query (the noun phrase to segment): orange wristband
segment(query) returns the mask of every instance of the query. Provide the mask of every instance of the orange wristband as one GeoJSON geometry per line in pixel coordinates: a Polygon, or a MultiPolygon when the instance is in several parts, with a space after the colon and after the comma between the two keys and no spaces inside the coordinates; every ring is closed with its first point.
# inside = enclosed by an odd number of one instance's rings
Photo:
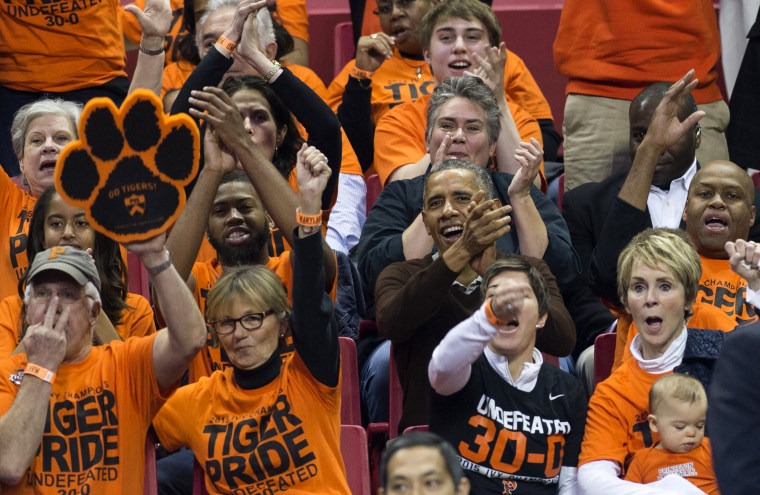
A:
{"type": "Polygon", "coordinates": [[[56,377],[56,373],[29,362],[24,370],[24,375],[29,375],[34,376],[46,382],[53,384],[56,377]]]}
{"type": "Polygon", "coordinates": [[[226,51],[231,54],[235,49],[238,43],[233,42],[221,34],[216,42],[221,48],[222,48],[226,51]]]}
{"type": "Polygon", "coordinates": [[[492,302],[491,297],[486,301],[485,308],[485,313],[487,318],[490,323],[496,327],[501,327],[506,326],[506,322],[500,319],[494,314],[491,306],[492,302]]]}
{"type": "Polygon", "coordinates": [[[373,72],[362,70],[354,66],[350,73],[350,76],[360,80],[371,79],[373,72]]]}
{"type": "Polygon", "coordinates": [[[321,225],[322,221],[322,213],[317,214],[313,215],[309,215],[301,214],[300,207],[296,209],[297,215],[297,223],[302,226],[309,227],[313,227],[321,225]]]}

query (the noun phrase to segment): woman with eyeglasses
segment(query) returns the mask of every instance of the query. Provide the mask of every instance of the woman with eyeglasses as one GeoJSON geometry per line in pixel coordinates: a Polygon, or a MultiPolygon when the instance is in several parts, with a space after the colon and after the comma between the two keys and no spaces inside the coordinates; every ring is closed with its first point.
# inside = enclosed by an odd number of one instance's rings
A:
{"type": "Polygon", "coordinates": [[[325,278],[321,232],[321,196],[331,173],[324,156],[313,147],[298,154],[297,173],[300,203],[297,213],[299,226],[294,235],[291,256],[293,273],[292,308],[279,277],[265,266],[246,266],[227,269],[209,292],[206,302],[206,318],[212,336],[227,355],[231,365],[180,389],[168,400],[154,420],[154,426],[163,445],[170,451],[189,446],[205,473],[205,485],[209,493],[270,493],[275,489],[304,493],[349,495],[340,449],[340,361],[337,331],[331,324],[332,302],[324,290],[325,278]],[[292,334],[293,348],[285,347],[285,337],[292,334]]]}

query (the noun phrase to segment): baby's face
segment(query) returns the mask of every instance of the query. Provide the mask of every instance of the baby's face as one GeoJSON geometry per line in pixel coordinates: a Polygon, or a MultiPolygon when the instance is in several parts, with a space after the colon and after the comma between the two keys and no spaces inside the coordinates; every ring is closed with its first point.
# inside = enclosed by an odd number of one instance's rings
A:
{"type": "Polygon", "coordinates": [[[702,402],[696,402],[692,404],[675,399],[669,398],[662,402],[657,413],[651,419],[654,424],[649,423],[660,435],[660,447],[675,453],[687,453],[700,445],[703,440],[706,416],[706,404],[702,402]]]}

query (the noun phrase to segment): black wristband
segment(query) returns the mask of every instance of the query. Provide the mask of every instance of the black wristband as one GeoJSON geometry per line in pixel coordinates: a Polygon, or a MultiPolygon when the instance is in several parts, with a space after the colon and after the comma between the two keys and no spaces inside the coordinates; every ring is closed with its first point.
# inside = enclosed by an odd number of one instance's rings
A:
{"type": "Polygon", "coordinates": [[[147,272],[150,278],[153,278],[170,267],[172,266],[172,259],[169,251],[166,248],[165,251],[168,257],[168,260],[161,264],[154,267],[145,266],[147,272]]]}

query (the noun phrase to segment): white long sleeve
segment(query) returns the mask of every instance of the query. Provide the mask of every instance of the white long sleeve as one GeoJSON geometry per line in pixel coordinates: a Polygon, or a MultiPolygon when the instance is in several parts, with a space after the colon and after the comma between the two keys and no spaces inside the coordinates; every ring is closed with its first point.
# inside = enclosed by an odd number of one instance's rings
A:
{"type": "Polygon", "coordinates": [[[360,175],[339,173],[338,193],[335,204],[331,210],[328,225],[328,230],[325,240],[332,249],[348,255],[351,249],[358,244],[361,231],[366,220],[366,184],[364,178],[360,175]]]}
{"type": "Polygon", "coordinates": [[[577,467],[562,466],[559,474],[558,491],[558,495],[578,495],[577,474],[577,467]]]}
{"type": "Polygon", "coordinates": [[[700,495],[704,493],[685,479],[675,475],[666,477],[659,481],[647,484],[640,484],[618,478],[621,472],[619,465],[615,461],[601,460],[587,463],[578,468],[577,480],[580,495],[700,495]]]}

